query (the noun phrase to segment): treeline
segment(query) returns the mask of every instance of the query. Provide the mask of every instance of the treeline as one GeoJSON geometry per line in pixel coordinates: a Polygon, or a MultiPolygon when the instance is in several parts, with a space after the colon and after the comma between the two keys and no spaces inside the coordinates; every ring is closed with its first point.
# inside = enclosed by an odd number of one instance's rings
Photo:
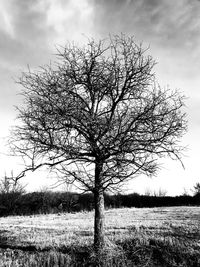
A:
{"type": "MultiPolygon", "coordinates": [[[[28,215],[44,213],[74,212],[83,211],[83,210],[88,211],[92,210],[94,206],[93,201],[93,195],[88,193],[89,194],[81,194],[69,192],[56,192],[46,191],[44,192],[34,192],[30,193],[12,192],[4,192],[0,193],[0,216],[17,215],[28,215]]],[[[200,193],[193,196],[185,195],[173,197],[169,196],[158,196],[140,195],[136,193],[125,195],[119,194],[113,195],[105,194],[105,207],[108,208],[135,207],[140,208],[149,207],[153,207],[191,205],[200,205],[200,193]]]]}

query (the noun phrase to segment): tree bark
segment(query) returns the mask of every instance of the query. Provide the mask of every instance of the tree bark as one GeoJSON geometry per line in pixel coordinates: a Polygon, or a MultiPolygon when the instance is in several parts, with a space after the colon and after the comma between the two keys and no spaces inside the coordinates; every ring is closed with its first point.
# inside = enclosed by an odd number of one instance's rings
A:
{"type": "Polygon", "coordinates": [[[95,172],[95,182],[94,201],[95,210],[94,227],[94,245],[96,253],[100,252],[103,249],[104,245],[104,200],[103,189],[101,185],[101,173],[103,166],[103,164],[101,163],[96,163],[95,172]]]}

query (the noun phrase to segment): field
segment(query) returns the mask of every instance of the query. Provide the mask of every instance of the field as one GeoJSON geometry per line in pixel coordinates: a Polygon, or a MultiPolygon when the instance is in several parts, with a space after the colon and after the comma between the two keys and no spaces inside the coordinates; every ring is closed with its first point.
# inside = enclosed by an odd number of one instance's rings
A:
{"type": "Polygon", "coordinates": [[[99,259],[99,263],[95,262],[92,246],[93,238],[93,212],[86,212],[71,214],[66,213],[46,215],[24,216],[13,216],[0,218],[0,266],[56,266],[98,266],[139,266],[200,266],[200,207],[170,207],[168,208],[151,208],[138,209],[134,208],[114,209],[106,211],[106,246],[105,250],[99,259]]]}

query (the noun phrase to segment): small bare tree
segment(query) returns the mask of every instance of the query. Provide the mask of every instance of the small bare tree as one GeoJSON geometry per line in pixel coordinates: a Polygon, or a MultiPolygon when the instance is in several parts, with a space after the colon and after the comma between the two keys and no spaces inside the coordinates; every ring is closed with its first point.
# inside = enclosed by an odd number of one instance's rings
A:
{"type": "Polygon", "coordinates": [[[0,181],[0,193],[2,194],[6,194],[17,193],[21,194],[25,193],[25,186],[24,186],[21,184],[20,184],[19,180],[14,177],[13,172],[12,170],[10,177],[6,173],[4,176],[0,181]]]}
{"type": "Polygon", "coordinates": [[[19,180],[16,180],[14,176],[12,171],[10,176],[6,175],[0,180],[0,213],[2,217],[2,215],[15,214],[16,209],[17,207],[17,203],[18,201],[25,192],[25,186],[21,185],[19,180]]]}
{"type": "Polygon", "coordinates": [[[15,154],[22,156],[26,162],[26,167],[18,177],[23,177],[28,170],[33,171],[43,166],[47,166],[52,170],[56,170],[62,178],[84,190],[88,190],[94,193],[95,212],[94,241],[96,251],[100,250],[104,245],[104,191],[120,188],[123,183],[140,174],[154,175],[158,167],[157,159],[166,156],[179,159],[181,148],[178,141],[186,129],[185,115],[182,111],[184,97],[177,92],[166,89],[161,89],[157,84],[152,70],[155,63],[151,57],[145,55],[146,51],[134,42],[134,38],[120,35],[96,42],[90,39],[86,46],[82,47],[70,44],[58,51],[58,61],[54,67],[50,66],[43,67],[37,72],[29,71],[23,74],[19,82],[23,86],[24,106],[18,109],[21,124],[15,128],[11,142],[15,154]]]}
{"type": "Polygon", "coordinates": [[[194,196],[200,196],[200,183],[197,182],[194,187],[193,193],[194,191],[194,196]]]}

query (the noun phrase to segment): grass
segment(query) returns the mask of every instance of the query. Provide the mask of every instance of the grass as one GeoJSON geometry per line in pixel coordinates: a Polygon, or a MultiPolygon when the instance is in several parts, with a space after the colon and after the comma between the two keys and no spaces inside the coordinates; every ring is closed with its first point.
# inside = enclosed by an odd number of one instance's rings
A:
{"type": "Polygon", "coordinates": [[[95,259],[92,246],[93,240],[93,212],[83,212],[74,214],[70,214],[23,216],[13,216],[0,218],[0,266],[10,267],[13,266],[45,266],[49,267],[58,266],[162,266],[189,266],[191,267],[200,266],[200,207],[171,207],[167,208],[148,208],[140,209],[130,208],[106,210],[106,245],[105,249],[99,257],[99,262],[95,259]]]}

